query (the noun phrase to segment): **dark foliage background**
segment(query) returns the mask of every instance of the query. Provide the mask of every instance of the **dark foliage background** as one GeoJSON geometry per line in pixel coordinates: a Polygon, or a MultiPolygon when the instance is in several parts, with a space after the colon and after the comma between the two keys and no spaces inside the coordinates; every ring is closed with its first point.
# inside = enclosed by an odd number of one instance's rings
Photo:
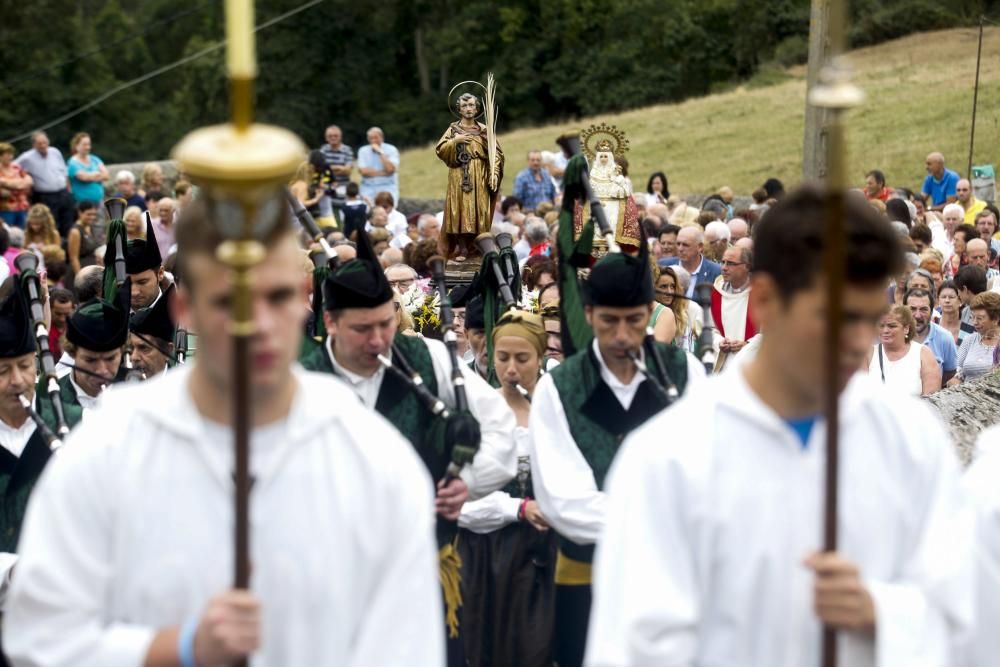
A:
{"type": "MultiPolygon", "coordinates": [[[[381,125],[392,143],[402,146],[433,141],[449,118],[445,98],[452,84],[493,71],[500,83],[499,100],[507,128],[697,96],[750,76],[769,61],[785,66],[806,60],[810,0],[383,0],[379,3],[328,0],[258,34],[258,119],[290,127],[311,144],[321,144],[323,127],[334,121],[344,129],[347,143],[358,146],[368,125],[381,125]]],[[[224,33],[221,1],[209,0],[0,0],[0,139],[14,138],[91,101],[107,90],[216,43],[224,33]]],[[[84,129],[92,133],[96,153],[109,162],[162,158],[189,128],[223,120],[228,111],[221,49],[124,91],[48,132],[56,145],[65,147],[72,133],[84,129]]],[[[975,23],[980,15],[1000,10],[1000,1],[856,0],[852,3],[852,44],[865,46],[917,31],[975,23]]],[[[258,23],[300,6],[302,0],[257,1],[258,23]]]]}

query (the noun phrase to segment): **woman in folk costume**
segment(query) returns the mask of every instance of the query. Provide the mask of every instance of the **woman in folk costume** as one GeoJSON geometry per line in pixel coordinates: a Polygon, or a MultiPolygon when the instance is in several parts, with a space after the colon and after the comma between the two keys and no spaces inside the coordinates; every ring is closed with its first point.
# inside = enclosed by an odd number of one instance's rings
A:
{"type": "Polygon", "coordinates": [[[463,565],[463,622],[466,658],[470,666],[491,665],[546,666],[551,664],[551,643],[554,620],[554,573],[556,550],[555,538],[532,496],[528,428],[532,394],[540,374],[546,346],[546,332],[540,314],[510,310],[499,319],[493,331],[494,364],[501,387],[497,390],[513,411],[517,422],[514,432],[518,461],[518,472],[515,480],[504,489],[464,505],[458,523],[462,530],[459,542],[463,565]]]}

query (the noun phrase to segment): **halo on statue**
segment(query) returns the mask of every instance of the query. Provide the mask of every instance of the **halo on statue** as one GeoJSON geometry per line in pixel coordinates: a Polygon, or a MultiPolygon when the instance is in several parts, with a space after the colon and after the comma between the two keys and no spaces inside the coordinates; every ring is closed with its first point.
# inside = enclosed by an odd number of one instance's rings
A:
{"type": "Polygon", "coordinates": [[[629,150],[629,143],[623,131],[612,125],[602,123],[598,125],[592,125],[580,132],[580,140],[585,154],[590,161],[594,160],[597,152],[604,151],[610,151],[617,157],[624,157],[625,152],[629,150]]]}
{"type": "Polygon", "coordinates": [[[486,92],[486,87],[482,84],[476,81],[461,81],[450,89],[448,96],[448,109],[455,118],[462,119],[457,109],[457,101],[464,93],[471,93],[477,98],[480,110],[479,114],[476,116],[476,120],[480,120],[484,118],[485,112],[485,104],[484,99],[486,92]]]}

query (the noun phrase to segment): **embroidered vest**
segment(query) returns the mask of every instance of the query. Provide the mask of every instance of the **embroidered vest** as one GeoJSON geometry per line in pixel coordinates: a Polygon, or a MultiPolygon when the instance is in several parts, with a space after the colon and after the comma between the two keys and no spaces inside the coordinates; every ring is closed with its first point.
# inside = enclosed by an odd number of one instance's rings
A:
{"type": "MultiPolygon", "coordinates": [[[[67,425],[71,430],[77,426],[81,420],[83,410],[71,381],[71,372],[58,380],[60,391],[60,396],[67,425]]],[[[40,379],[36,387],[36,402],[39,408],[39,413],[54,432],[55,428],[54,409],[46,391],[44,379],[40,379]]]]}
{"type": "MultiPolygon", "coordinates": [[[[444,477],[450,460],[445,445],[445,422],[433,416],[406,383],[391,373],[386,373],[383,379],[374,408],[411,442],[435,483],[444,477]]],[[[419,338],[397,334],[393,343],[410,365],[423,379],[426,387],[432,394],[439,396],[432,358],[426,344],[419,338]]],[[[439,547],[452,543],[457,530],[457,522],[448,521],[436,515],[436,534],[439,547]]]]}
{"type": "MultiPolygon", "coordinates": [[[[600,366],[592,347],[588,346],[567,359],[551,372],[575,443],[593,472],[598,488],[603,490],[606,475],[621,443],[629,433],[666,407],[666,401],[659,391],[648,381],[641,382],[628,410],[624,409],[611,389],[601,378],[600,366]]],[[[657,343],[661,358],[665,361],[667,372],[679,392],[683,392],[687,382],[687,360],[684,351],[671,345],[657,343]]],[[[567,539],[561,539],[560,550],[572,559],[588,563],[592,561],[594,545],[581,546],[567,539]]]]}
{"type": "MultiPolygon", "coordinates": [[[[410,441],[435,482],[444,477],[449,461],[445,446],[444,422],[434,417],[420,401],[407,384],[392,373],[386,372],[382,381],[374,409],[388,421],[405,437],[410,441]]],[[[438,387],[431,356],[426,344],[419,338],[397,334],[393,342],[415,371],[423,378],[425,387],[434,395],[438,395],[438,387]]],[[[304,342],[300,361],[307,370],[336,374],[324,342],[316,346],[304,342]]],[[[439,515],[437,519],[437,532],[439,547],[450,542],[457,529],[457,523],[444,521],[439,515]]]]}

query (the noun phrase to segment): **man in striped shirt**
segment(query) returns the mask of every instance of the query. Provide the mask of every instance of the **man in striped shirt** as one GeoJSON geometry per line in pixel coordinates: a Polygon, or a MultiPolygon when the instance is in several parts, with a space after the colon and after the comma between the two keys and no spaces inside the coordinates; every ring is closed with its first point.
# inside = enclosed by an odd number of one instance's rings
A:
{"type": "Polygon", "coordinates": [[[354,164],[354,158],[353,149],[342,142],[342,131],[337,125],[330,125],[325,132],[326,143],[320,150],[334,177],[331,186],[336,192],[330,192],[331,197],[335,194],[340,197],[344,197],[346,186],[350,179],[354,164]]]}

